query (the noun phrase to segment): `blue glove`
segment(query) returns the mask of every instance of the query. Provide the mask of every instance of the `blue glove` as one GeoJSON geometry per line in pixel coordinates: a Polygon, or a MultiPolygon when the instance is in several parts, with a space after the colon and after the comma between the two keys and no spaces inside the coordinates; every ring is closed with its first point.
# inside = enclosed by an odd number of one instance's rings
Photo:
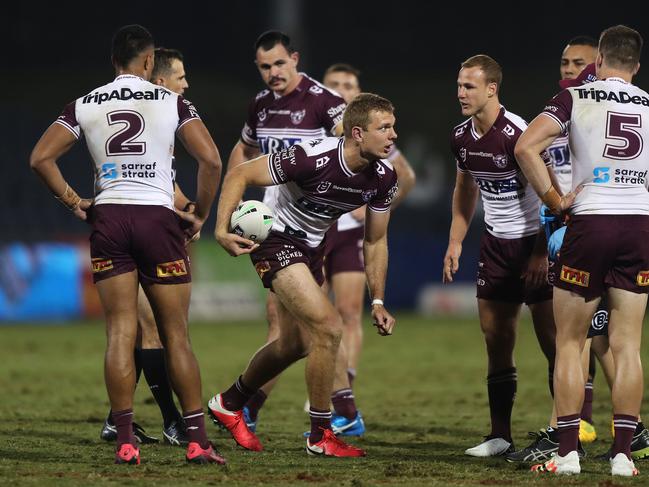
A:
{"type": "Polygon", "coordinates": [[[548,257],[552,260],[556,260],[557,256],[562,245],[565,234],[567,228],[568,227],[564,226],[553,232],[548,241],[548,257]]]}
{"type": "Polygon", "coordinates": [[[543,227],[545,232],[546,238],[549,241],[551,235],[557,230],[560,225],[560,221],[558,217],[552,213],[546,205],[542,204],[540,208],[539,214],[540,218],[540,222],[543,227]]]}

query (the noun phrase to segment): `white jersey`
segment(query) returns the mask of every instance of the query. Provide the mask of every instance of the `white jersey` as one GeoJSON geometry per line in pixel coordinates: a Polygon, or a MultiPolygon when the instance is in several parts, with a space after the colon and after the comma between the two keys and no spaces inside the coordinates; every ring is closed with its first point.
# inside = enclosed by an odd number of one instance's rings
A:
{"type": "Polygon", "coordinates": [[[554,97],[544,109],[543,113],[557,122],[563,131],[568,130],[570,153],[573,168],[572,189],[583,183],[583,189],[577,196],[571,210],[571,214],[632,214],[649,215],[649,196],[647,181],[649,166],[649,150],[645,143],[649,138],[649,95],[641,89],[618,78],[609,78],[565,90],[554,97]]]}
{"type": "Polygon", "coordinates": [[[547,151],[550,157],[552,164],[552,168],[563,194],[565,194],[571,191],[572,183],[572,166],[570,157],[569,142],[568,134],[564,132],[554,140],[552,144],[548,147],[547,151]]]}
{"type": "Polygon", "coordinates": [[[120,75],[112,82],[99,88],[69,104],[56,122],[67,128],[78,138],[85,136],[87,146],[94,163],[95,173],[95,204],[121,204],[160,205],[172,209],[174,194],[172,167],[176,131],[184,124],[199,117],[193,105],[181,96],[133,75],[120,75]]]}

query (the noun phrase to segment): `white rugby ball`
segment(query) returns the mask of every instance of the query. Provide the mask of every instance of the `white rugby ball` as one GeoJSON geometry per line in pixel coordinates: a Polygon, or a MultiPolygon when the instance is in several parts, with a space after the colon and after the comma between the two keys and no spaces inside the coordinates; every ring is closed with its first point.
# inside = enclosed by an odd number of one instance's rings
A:
{"type": "Polygon", "coordinates": [[[230,222],[231,232],[258,243],[263,242],[267,237],[272,227],[274,217],[272,211],[262,202],[255,200],[249,200],[241,203],[232,214],[230,222]]]}

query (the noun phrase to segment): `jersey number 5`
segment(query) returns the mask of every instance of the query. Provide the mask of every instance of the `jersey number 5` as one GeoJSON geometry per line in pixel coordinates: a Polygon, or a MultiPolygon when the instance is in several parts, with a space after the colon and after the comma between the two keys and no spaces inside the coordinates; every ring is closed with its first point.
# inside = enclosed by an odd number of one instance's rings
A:
{"type": "Polygon", "coordinates": [[[135,139],[142,134],[145,124],[143,117],[138,112],[129,110],[121,110],[107,113],[107,120],[109,125],[123,124],[123,126],[113,135],[106,140],[106,156],[112,156],[129,154],[132,155],[141,155],[146,153],[146,142],[134,142],[135,139]]]}
{"type": "Polygon", "coordinates": [[[603,156],[613,159],[622,160],[628,160],[636,158],[642,151],[643,147],[643,139],[640,133],[633,129],[642,127],[641,115],[612,112],[608,111],[607,116],[606,139],[617,142],[617,145],[606,144],[604,148],[603,156]]]}

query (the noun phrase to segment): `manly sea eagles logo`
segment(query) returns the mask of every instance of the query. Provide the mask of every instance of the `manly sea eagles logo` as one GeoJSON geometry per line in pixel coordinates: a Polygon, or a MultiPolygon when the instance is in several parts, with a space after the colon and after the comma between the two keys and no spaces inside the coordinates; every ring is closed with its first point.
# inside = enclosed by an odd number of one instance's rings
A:
{"type": "Polygon", "coordinates": [[[299,125],[302,121],[304,119],[306,110],[302,110],[293,112],[290,113],[291,122],[295,125],[299,125]]]}
{"type": "Polygon", "coordinates": [[[466,148],[462,147],[459,152],[459,154],[463,162],[466,162],[466,148]]]}
{"type": "Polygon", "coordinates": [[[377,193],[377,189],[373,189],[369,190],[363,190],[361,194],[362,200],[366,203],[368,203],[377,193]]]}
{"type": "Polygon", "coordinates": [[[506,155],[494,155],[493,158],[494,163],[498,168],[502,169],[506,167],[507,165],[508,160],[506,155]]]}
{"type": "Polygon", "coordinates": [[[316,189],[317,192],[319,193],[323,193],[327,192],[330,187],[331,187],[332,183],[328,181],[324,181],[320,183],[316,189]]]}
{"type": "Polygon", "coordinates": [[[263,108],[257,115],[258,119],[260,122],[264,122],[267,117],[267,114],[265,108],[263,108]]]}

